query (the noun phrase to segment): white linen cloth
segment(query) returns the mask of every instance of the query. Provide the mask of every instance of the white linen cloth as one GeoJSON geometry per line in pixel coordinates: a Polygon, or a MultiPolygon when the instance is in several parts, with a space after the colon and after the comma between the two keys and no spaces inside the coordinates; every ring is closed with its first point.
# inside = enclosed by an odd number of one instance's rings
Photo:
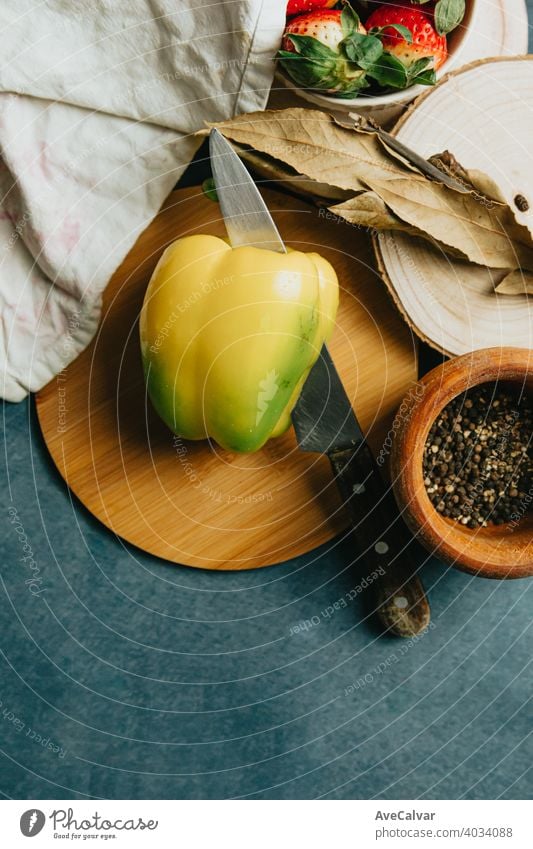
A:
{"type": "Polygon", "coordinates": [[[274,71],[273,57],[284,29],[285,0],[0,0],[1,65],[0,82],[0,395],[13,402],[38,389],[66,366],[90,341],[98,325],[102,293],[108,280],[157,211],[197,149],[200,140],[191,134],[209,122],[265,107],[274,71]]]}

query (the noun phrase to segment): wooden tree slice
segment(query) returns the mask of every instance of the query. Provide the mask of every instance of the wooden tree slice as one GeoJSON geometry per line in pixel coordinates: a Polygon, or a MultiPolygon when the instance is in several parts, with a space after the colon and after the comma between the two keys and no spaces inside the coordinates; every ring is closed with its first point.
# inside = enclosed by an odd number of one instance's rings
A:
{"type": "MultiPolygon", "coordinates": [[[[247,569],[280,562],[308,551],[336,536],[348,526],[327,458],[298,451],[292,430],[253,455],[237,455],[207,443],[176,440],[155,414],[146,399],[139,348],[137,321],[148,280],[164,248],[178,236],[198,232],[226,235],[219,208],[197,188],[179,190],[171,196],[159,216],[141,236],[105,291],[102,325],[90,346],[63,372],[37,395],[37,412],[46,443],[62,476],[85,506],[117,535],[150,553],[178,563],[211,569],[247,569]]],[[[372,445],[378,451],[390,429],[395,410],[417,376],[416,343],[387,296],[371,264],[372,250],[365,233],[340,224],[304,202],[266,190],[264,194],[282,235],[293,248],[321,251],[336,267],[342,289],[337,325],[330,348],[348,393],[372,445]]]]}
{"type": "MultiPolygon", "coordinates": [[[[394,132],[404,142],[426,158],[448,148],[465,168],[483,170],[496,181],[521,223],[533,229],[533,56],[492,59],[476,62],[449,75],[435,88],[417,100],[396,126],[394,132]],[[528,212],[519,212],[514,202],[518,194],[528,199],[528,212]]],[[[436,348],[450,355],[458,355],[482,348],[498,346],[533,347],[533,298],[523,295],[512,296],[496,295],[494,289],[506,275],[452,259],[421,241],[394,233],[383,233],[373,238],[378,262],[383,277],[404,317],[420,337],[436,348]]]]}

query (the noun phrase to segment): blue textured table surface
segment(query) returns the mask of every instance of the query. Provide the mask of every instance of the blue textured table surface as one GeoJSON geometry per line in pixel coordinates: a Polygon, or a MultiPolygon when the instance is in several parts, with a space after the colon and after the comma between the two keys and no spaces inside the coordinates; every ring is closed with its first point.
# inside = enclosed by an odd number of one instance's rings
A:
{"type": "Polygon", "coordinates": [[[417,642],[407,643],[375,634],[360,597],[329,615],[327,610],[357,583],[348,543],[266,570],[233,574],[208,573],[166,564],[123,545],[73,500],[47,457],[31,401],[3,407],[6,482],[3,487],[0,730],[2,757],[0,792],[13,798],[316,798],[531,798],[531,752],[525,741],[531,728],[531,677],[526,670],[532,654],[531,626],[532,582],[491,582],[472,578],[432,561],[423,572],[433,611],[433,628],[417,642]],[[28,585],[27,557],[34,556],[40,580],[28,585]],[[315,623],[309,628],[294,627],[307,619],[315,623]]]}

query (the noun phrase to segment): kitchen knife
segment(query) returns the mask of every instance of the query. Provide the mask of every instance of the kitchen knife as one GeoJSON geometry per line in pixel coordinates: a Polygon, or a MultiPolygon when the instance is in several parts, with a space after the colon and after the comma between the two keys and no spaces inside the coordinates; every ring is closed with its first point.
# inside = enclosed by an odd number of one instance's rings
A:
{"type": "MultiPolygon", "coordinates": [[[[343,501],[350,511],[359,554],[364,560],[368,575],[376,574],[372,581],[378,614],[387,629],[398,635],[408,637],[421,633],[429,623],[429,606],[409,552],[411,537],[400,517],[392,494],[381,479],[378,468],[369,449],[326,346],[312,369],[291,417],[301,450],[325,454],[329,457],[343,501]]],[[[218,130],[212,129],[209,139],[212,172],[228,235],[232,246],[249,245],[285,252],[285,246],[258,189],[249,173],[231,146],[218,130]]]]}
{"type": "Polygon", "coordinates": [[[356,543],[365,567],[365,577],[373,589],[377,612],[387,629],[400,636],[409,637],[423,632],[430,623],[430,608],[417,573],[417,569],[412,550],[413,539],[399,513],[392,491],[383,481],[377,464],[369,448],[327,348],[323,346],[320,356],[311,371],[292,413],[292,421],[301,450],[324,454],[328,456],[345,506],[349,509],[356,543]]]}

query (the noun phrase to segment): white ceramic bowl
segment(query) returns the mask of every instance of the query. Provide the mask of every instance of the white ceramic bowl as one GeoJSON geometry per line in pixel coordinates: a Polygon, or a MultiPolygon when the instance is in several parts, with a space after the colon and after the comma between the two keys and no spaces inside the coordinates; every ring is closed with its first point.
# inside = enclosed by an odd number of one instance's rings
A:
{"type": "MultiPolygon", "coordinates": [[[[384,123],[397,117],[408,103],[427,90],[426,86],[417,85],[401,91],[378,96],[366,96],[362,94],[355,98],[343,99],[298,87],[281,68],[277,73],[277,78],[297,95],[308,101],[329,111],[348,112],[356,111],[360,114],[371,114],[384,123]]],[[[480,21],[483,17],[481,0],[467,0],[467,7],[465,17],[461,25],[448,36],[449,55],[437,72],[438,79],[474,58],[471,41],[479,37],[480,21]]]]}

